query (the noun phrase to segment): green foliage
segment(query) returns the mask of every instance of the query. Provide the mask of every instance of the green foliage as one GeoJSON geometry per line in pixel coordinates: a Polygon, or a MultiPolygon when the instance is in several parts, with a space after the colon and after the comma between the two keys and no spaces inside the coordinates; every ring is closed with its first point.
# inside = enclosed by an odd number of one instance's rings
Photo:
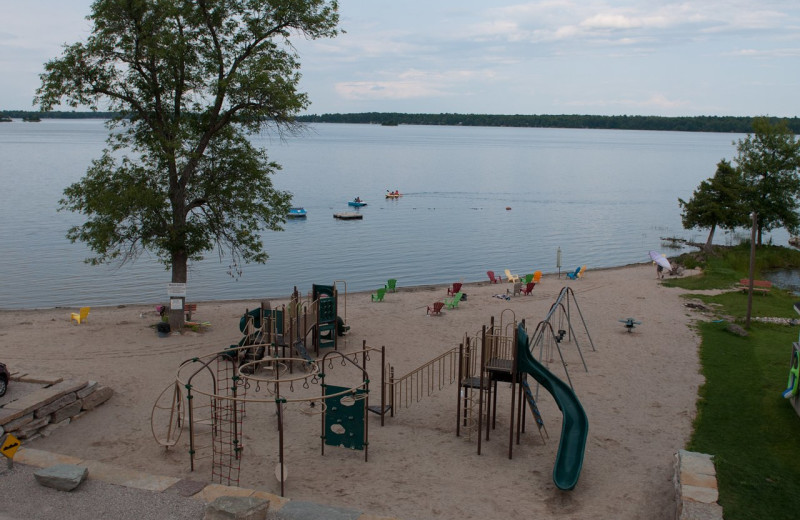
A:
{"type": "Polygon", "coordinates": [[[747,209],[742,207],[741,202],[745,187],[740,172],[723,159],[717,165],[717,169],[714,177],[704,181],[697,188],[688,202],[678,199],[682,212],[681,216],[684,229],[701,228],[709,228],[710,232],[706,244],[706,248],[710,248],[712,244],[714,233],[717,227],[724,229],[732,230],[747,223],[747,209]]]}
{"type": "Polygon", "coordinates": [[[738,141],[736,162],[749,189],[742,192],[744,205],[757,213],[758,244],[760,245],[763,231],[783,227],[795,235],[800,229],[800,218],[798,214],[800,191],[800,142],[784,122],[772,123],[764,118],[756,118],[753,123],[754,133],[738,141]]]}
{"type": "Polygon", "coordinates": [[[92,33],[86,41],[65,46],[62,57],[46,63],[35,101],[46,111],[61,103],[113,111],[107,150],[93,162],[83,179],[65,189],[60,209],[83,213],[88,221],[67,231],[69,240],[85,242],[97,255],[88,261],[95,263],[135,260],[143,251],[151,251],[172,270],[172,282],[186,282],[187,261],[197,260],[216,247],[221,254],[229,253],[235,262],[264,262],[268,258],[260,238],[262,229],[280,230],[290,204],[290,194],[273,189],[271,176],[280,166],[268,160],[266,152],[252,148],[246,133],[260,131],[273,124],[280,132],[294,129],[294,115],[309,105],[306,94],[297,91],[299,62],[289,37],[296,34],[310,39],[337,36],[338,4],[335,0],[243,0],[216,2],[98,0],[92,4],[92,33]]]}

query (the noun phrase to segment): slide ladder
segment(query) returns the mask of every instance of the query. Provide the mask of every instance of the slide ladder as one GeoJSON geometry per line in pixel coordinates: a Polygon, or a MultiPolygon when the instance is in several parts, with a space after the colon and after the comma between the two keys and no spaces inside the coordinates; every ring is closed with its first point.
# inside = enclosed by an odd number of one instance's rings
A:
{"type": "Polygon", "coordinates": [[[577,483],[582,468],[588,431],[588,418],[580,402],[571,387],[553,374],[543,365],[535,359],[528,348],[528,338],[527,333],[522,325],[518,325],[517,332],[517,358],[519,371],[530,375],[552,395],[563,416],[562,429],[559,446],[553,471],[553,481],[560,490],[572,490],[577,483]]]}

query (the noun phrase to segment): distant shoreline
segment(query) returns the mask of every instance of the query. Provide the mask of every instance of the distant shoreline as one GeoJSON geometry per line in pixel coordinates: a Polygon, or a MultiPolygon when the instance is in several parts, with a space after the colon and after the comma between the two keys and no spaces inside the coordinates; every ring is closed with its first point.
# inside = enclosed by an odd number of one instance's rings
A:
{"type": "MultiPolygon", "coordinates": [[[[367,112],[363,113],[304,114],[296,117],[296,122],[309,123],[369,124],[392,127],[404,125],[546,128],[601,129],[728,133],[751,133],[753,119],[760,116],[680,116],[676,117],[623,115],[607,116],[603,115],[545,114],[467,114],[449,113],[429,114],[367,112]]],[[[65,111],[52,111],[48,112],[13,110],[0,110],[0,118],[21,119],[35,117],[43,119],[108,119],[119,116],[117,112],[65,111]]],[[[785,121],[789,128],[800,135],[800,117],[789,118],[769,117],[772,122],[785,121]]]]}

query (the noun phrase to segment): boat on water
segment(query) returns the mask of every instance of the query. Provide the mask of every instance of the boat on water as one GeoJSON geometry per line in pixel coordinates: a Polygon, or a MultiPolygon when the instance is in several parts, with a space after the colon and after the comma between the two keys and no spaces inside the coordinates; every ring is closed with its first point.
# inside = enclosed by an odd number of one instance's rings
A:
{"type": "Polygon", "coordinates": [[[333,216],[335,219],[344,220],[363,220],[363,215],[359,213],[353,212],[342,212],[340,213],[334,213],[333,216]]]}
{"type": "Polygon", "coordinates": [[[360,197],[356,197],[353,201],[348,201],[348,205],[352,207],[362,207],[367,205],[367,203],[359,198],[360,197]]]}
{"type": "Polygon", "coordinates": [[[396,199],[401,197],[402,195],[399,191],[395,190],[396,191],[389,191],[387,190],[385,197],[388,199],[396,199]]]}
{"type": "Polygon", "coordinates": [[[306,218],[307,214],[306,210],[302,207],[291,207],[287,216],[289,218],[306,218]]]}

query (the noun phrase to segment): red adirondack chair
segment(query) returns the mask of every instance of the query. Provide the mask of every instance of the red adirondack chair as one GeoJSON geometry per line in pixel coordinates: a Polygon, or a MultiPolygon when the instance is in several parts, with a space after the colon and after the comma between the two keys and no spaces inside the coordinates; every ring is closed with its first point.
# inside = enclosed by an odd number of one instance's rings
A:
{"type": "Polygon", "coordinates": [[[529,295],[532,291],[536,284],[536,282],[528,282],[525,287],[521,289],[521,293],[525,295],[529,295]]]}
{"type": "Polygon", "coordinates": [[[447,288],[447,294],[450,295],[454,295],[461,290],[462,284],[461,282],[454,282],[452,288],[447,288]]]}
{"type": "Polygon", "coordinates": [[[441,311],[444,306],[444,302],[440,301],[436,301],[438,302],[434,302],[433,306],[428,306],[427,309],[426,314],[431,315],[440,315],[441,311]]]}
{"type": "Polygon", "coordinates": [[[502,278],[499,276],[495,276],[495,273],[492,271],[487,271],[487,274],[491,283],[495,283],[502,282],[502,278]]]}

